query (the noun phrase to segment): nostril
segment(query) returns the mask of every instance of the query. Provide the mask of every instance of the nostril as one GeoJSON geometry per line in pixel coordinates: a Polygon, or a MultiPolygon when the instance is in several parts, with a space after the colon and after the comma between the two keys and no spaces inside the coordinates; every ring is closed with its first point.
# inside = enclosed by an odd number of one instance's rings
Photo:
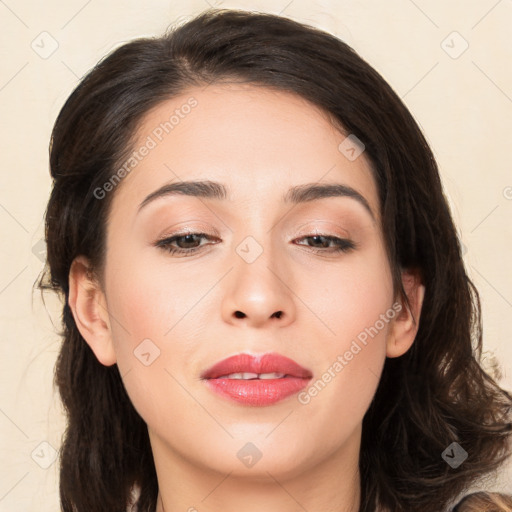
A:
{"type": "Polygon", "coordinates": [[[279,311],[275,313],[271,316],[274,316],[279,319],[281,317],[282,313],[282,311],[279,311]]]}
{"type": "Polygon", "coordinates": [[[245,314],[244,313],[240,311],[236,311],[235,314],[235,315],[237,318],[241,318],[245,317],[245,314]]]}

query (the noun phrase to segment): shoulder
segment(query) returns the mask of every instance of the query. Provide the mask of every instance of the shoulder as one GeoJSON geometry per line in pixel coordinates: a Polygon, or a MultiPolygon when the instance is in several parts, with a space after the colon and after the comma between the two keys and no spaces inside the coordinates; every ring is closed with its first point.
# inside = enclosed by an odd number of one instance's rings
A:
{"type": "Polygon", "coordinates": [[[452,510],[452,512],[512,512],[512,495],[502,493],[481,491],[470,494],[464,497],[452,510]]]}

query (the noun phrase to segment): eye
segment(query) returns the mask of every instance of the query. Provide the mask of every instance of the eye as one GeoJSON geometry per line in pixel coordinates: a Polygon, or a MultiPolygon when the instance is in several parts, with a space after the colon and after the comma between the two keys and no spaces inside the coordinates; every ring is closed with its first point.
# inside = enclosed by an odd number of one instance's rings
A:
{"type": "MultiPolygon", "coordinates": [[[[351,240],[339,238],[334,236],[326,235],[317,234],[299,238],[298,240],[312,240],[318,246],[313,246],[309,245],[313,250],[315,252],[329,253],[348,252],[356,248],[356,244],[351,240]],[[335,246],[328,246],[332,243],[335,246]]],[[[300,245],[305,245],[303,244],[297,244],[300,245]]]]}
{"type": "Polygon", "coordinates": [[[200,250],[205,244],[196,244],[203,239],[214,240],[216,238],[204,233],[185,233],[174,235],[158,241],[155,245],[172,254],[180,254],[187,255],[192,254],[200,250]]]}
{"type": "MultiPolygon", "coordinates": [[[[183,233],[164,238],[156,242],[155,246],[161,248],[170,254],[187,256],[195,253],[201,250],[201,248],[209,244],[200,244],[201,240],[209,240],[214,243],[218,243],[218,239],[205,233],[183,233]]],[[[297,239],[298,240],[304,240],[313,241],[313,245],[308,244],[307,246],[317,253],[331,253],[348,252],[356,248],[356,244],[350,240],[328,235],[315,234],[297,239]]]]}

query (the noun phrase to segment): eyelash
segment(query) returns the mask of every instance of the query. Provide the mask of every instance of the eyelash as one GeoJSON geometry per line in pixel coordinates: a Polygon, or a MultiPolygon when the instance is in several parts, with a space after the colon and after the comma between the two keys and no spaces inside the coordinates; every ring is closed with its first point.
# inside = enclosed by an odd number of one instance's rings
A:
{"type": "MultiPolygon", "coordinates": [[[[198,237],[211,239],[216,238],[204,233],[197,233],[187,232],[189,233],[178,234],[158,241],[155,245],[167,252],[174,255],[179,254],[186,256],[194,254],[201,250],[206,244],[200,245],[199,247],[184,249],[171,246],[171,243],[179,239],[187,237],[198,237]]],[[[357,244],[350,240],[328,235],[316,234],[306,236],[297,239],[301,240],[320,237],[329,242],[330,241],[335,242],[338,246],[333,248],[321,249],[312,247],[313,252],[318,253],[346,253],[357,248],[357,244]]]]}

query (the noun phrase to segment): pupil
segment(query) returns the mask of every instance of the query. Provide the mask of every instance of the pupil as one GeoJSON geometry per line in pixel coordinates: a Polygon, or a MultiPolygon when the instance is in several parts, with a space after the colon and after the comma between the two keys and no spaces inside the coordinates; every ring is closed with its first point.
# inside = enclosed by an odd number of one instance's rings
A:
{"type": "Polygon", "coordinates": [[[193,237],[195,236],[192,234],[188,234],[186,235],[185,235],[181,238],[185,239],[185,244],[189,243],[194,243],[193,237]]]}
{"type": "MultiPolygon", "coordinates": [[[[316,235],[312,237],[316,240],[314,241],[320,242],[320,239],[323,238],[321,235],[316,235]]],[[[320,245],[324,246],[326,245],[326,241],[325,241],[320,245]]]]}

